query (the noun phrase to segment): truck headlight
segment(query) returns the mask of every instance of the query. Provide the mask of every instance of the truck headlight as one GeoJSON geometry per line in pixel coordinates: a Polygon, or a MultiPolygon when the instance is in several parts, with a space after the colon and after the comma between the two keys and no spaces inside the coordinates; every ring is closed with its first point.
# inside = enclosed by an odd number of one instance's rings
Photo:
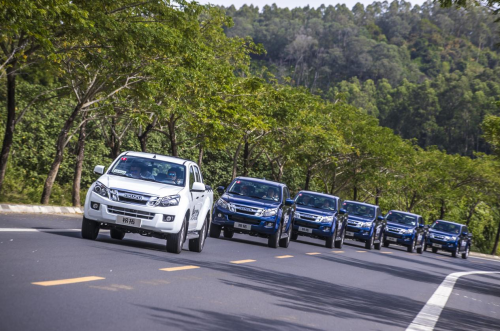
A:
{"type": "Polygon", "coordinates": [[[320,222],[333,222],[333,216],[325,216],[317,218],[317,221],[320,222]]]}
{"type": "Polygon", "coordinates": [[[108,197],[108,189],[105,185],[98,181],[97,180],[94,186],[93,191],[99,195],[104,197],[108,197]]]}
{"type": "Polygon", "coordinates": [[[445,241],[456,241],[457,237],[453,236],[449,237],[451,236],[445,236],[445,241]]]}
{"type": "Polygon", "coordinates": [[[413,229],[408,229],[403,232],[406,234],[412,234],[413,233],[413,229]]]}
{"type": "Polygon", "coordinates": [[[172,195],[164,197],[158,200],[158,204],[157,205],[164,207],[175,206],[179,205],[180,199],[180,195],[176,194],[178,195],[172,195]]]}
{"type": "Polygon", "coordinates": [[[219,198],[218,202],[217,200],[217,205],[224,209],[229,209],[229,206],[227,202],[221,198],[219,198]]]}
{"type": "Polygon", "coordinates": [[[360,223],[360,227],[364,228],[371,227],[371,222],[362,222],[364,223],[360,223]]]}
{"type": "Polygon", "coordinates": [[[429,236],[430,238],[434,238],[435,236],[432,232],[429,236]]]}
{"type": "Polygon", "coordinates": [[[302,218],[301,217],[301,214],[299,212],[295,212],[294,217],[298,219],[302,218]]]}
{"type": "Polygon", "coordinates": [[[268,209],[263,212],[263,216],[275,216],[277,214],[278,210],[278,208],[274,208],[272,209],[268,209]]]}

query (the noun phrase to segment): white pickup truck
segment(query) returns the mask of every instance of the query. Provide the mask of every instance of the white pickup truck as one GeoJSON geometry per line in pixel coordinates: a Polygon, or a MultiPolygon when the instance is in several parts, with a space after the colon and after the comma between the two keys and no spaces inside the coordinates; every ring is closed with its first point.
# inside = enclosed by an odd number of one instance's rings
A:
{"type": "Polygon", "coordinates": [[[97,238],[100,229],[109,229],[111,238],[121,240],[126,233],[133,233],[167,240],[166,251],[179,254],[185,241],[189,240],[189,251],[201,252],[203,248],[211,220],[211,210],[213,203],[213,192],[210,186],[205,185],[198,165],[194,162],[178,158],[149,153],[135,152],[124,152],[114,161],[106,172],[104,166],[97,165],[93,171],[101,175],[99,179],[91,185],[86,196],[81,233],[83,238],[93,240],[97,238]]]}

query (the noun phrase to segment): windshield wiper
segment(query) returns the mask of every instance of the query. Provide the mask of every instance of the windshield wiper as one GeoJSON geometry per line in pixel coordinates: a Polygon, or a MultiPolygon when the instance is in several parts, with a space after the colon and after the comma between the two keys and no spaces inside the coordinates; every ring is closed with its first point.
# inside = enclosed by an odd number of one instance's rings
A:
{"type": "Polygon", "coordinates": [[[229,191],[228,193],[240,195],[240,196],[242,195],[244,195],[238,192],[233,191],[229,191]]]}
{"type": "Polygon", "coordinates": [[[257,196],[252,196],[254,195],[248,197],[260,199],[266,200],[268,200],[261,197],[257,196]]]}

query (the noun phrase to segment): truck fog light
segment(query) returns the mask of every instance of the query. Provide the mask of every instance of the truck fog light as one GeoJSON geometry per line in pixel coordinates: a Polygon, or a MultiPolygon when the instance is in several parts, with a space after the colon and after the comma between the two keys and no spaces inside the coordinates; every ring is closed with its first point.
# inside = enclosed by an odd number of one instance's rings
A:
{"type": "Polygon", "coordinates": [[[163,217],[163,221],[166,222],[170,222],[174,221],[175,217],[176,216],[170,215],[164,215],[163,217]]]}
{"type": "Polygon", "coordinates": [[[272,222],[266,222],[265,225],[265,227],[274,227],[274,223],[272,222]]]}
{"type": "Polygon", "coordinates": [[[363,231],[363,235],[369,235],[369,231],[365,231],[364,233],[363,231]]]}
{"type": "Polygon", "coordinates": [[[405,238],[404,241],[409,241],[410,239],[409,238],[405,238]]]}
{"type": "Polygon", "coordinates": [[[221,215],[223,214],[219,213],[216,215],[220,218],[223,216],[221,215]]]}
{"type": "Polygon", "coordinates": [[[90,204],[92,209],[97,210],[99,210],[100,206],[100,203],[95,202],[91,202],[91,204],[90,204]]]}
{"type": "Polygon", "coordinates": [[[325,232],[328,232],[332,229],[330,227],[326,227],[322,230],[325,232]]]}

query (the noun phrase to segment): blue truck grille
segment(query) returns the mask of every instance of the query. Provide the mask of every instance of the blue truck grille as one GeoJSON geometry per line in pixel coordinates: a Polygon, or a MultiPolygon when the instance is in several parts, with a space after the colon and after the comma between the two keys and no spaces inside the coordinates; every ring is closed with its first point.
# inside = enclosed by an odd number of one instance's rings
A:
{"type": "Polygon", "coordinates": [[[294,224],[300,226],[302,226],[310,228],[318,229],[320,226],[321,225],[317,223],[307,222],[308,221],[295,220],[294,224]]]}
{"type": "Polygon", "coordinates": [[[228,218],[230,221],[244,223],[256,225],[259,225],[261,221],[259,220],[252,219],[236,215],[228,215],[228,218]]]}

